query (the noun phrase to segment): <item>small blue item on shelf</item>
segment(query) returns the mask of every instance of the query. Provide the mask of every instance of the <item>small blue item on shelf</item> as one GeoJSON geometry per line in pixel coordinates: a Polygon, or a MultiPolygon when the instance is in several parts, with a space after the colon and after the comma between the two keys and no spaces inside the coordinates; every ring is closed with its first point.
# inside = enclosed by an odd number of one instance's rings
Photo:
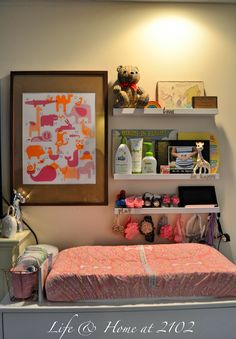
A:
{"type": "Polygon", "coordinates": [[[125,201],[126,197],[126,193],[125,190],[121,190],[119,194],[117,195],[116,206],[118,208],[124,208],[126,207],[126,203],[125,201]]]}

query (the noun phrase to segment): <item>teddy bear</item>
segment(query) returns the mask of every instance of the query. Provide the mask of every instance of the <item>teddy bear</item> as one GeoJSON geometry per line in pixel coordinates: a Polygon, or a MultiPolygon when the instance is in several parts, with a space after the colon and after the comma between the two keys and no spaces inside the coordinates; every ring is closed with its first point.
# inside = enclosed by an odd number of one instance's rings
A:
{"type": "Polygon", "coordinates": [[[116,81],[113,86],[113,93],[115,94],[114,107],[119,108],[131,107],[136,108],[143,108],[147,104],[149,100],[149,96],[142,88],[137,85],[140,79],[140,73],[138,67],[130,65],[126,66],[121,65],[117,67],[118,77],[116,81]]]}

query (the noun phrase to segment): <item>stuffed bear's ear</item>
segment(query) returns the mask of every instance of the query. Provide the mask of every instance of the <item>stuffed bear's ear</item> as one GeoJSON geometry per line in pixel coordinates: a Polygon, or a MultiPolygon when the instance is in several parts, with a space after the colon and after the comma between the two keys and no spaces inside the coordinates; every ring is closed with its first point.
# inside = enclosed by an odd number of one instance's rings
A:
{"type": "Polygon", "coordinates": [[[121,65],[117,67],[117,72],[118,72],[124,67],[121,65]]]}

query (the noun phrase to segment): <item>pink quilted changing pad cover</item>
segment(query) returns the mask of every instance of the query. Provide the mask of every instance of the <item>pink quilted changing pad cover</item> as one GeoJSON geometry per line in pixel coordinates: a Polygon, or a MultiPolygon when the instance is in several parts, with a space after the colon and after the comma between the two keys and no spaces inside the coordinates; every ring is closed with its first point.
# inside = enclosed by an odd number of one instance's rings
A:
{"type": "Polygon", "coordinates": [[[70,248],[60,252],[46,281],[46,293],[48,301],[70,301],[104,299],[169,297],[185,297],[202,296],[223,297],[236,296],[236,266],[214,248],[200,244],[164,244],[162,245],[98,246],[89,246],[70,248]]]}

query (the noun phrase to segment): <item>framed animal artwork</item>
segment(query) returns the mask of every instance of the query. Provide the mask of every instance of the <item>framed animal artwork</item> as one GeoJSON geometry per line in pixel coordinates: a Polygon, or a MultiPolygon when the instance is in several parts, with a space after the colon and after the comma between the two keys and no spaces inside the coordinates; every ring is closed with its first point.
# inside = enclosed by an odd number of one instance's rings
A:
{"type": "Polygon", "coordinates": [[[29,72],[11,72],[11,124],[12,134],[11,155],[12,183],[11,188],[15,189],[26,197],[26,204],[31,205],[104,205],[108,204],[107,170],[107,71],[43,71],[29,72]]]}

